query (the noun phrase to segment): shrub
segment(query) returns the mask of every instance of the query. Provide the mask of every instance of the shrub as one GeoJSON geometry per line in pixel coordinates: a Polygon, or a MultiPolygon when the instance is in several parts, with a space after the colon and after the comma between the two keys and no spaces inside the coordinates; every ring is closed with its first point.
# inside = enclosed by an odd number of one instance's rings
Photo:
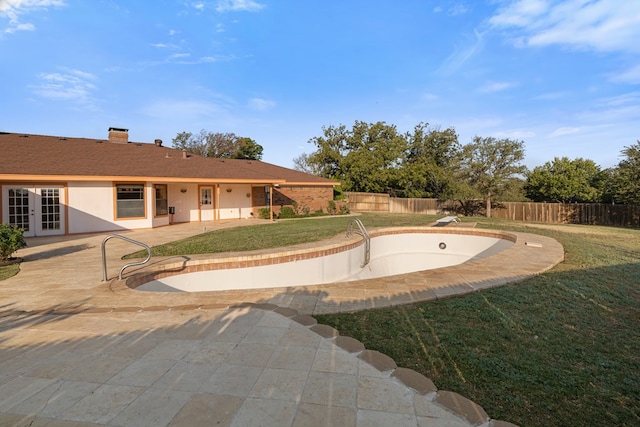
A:
{"type": "Polygon", "coordinates": [[[258,209],[258,216],[262,219],[270,219],[270,208],[266,207],[264,208],[262,208],[258,209]]]}
{"type": "Polygon", "coordinates": [[[26,246],[23,235],[23,230],[6,224],[0,224],[0,261],[5,261],[9,259],[14,252],[26,246]]]}
{"type": "Polygon", "coordinates": [[[295,215],[298,216],[308,216],[310,212],[310,208],[306,205],[303,203],[300,204],[296,201],[292,201],[292,207],[295,215]]]}
{"type": "Polygon", "coordinates": [[[331,200],[328,202],[327,212],[331,215],[335,215],[337,212],[336,204],[335,201],[331,200]]]}
{"type": "Polygon", "coordinates": [[[317,217],[321,216],[325,216],[329,215],[322,210],[323,209],[319,209],[314,212],[311,212],[306,216],[311,217],[317,217]]]}
{"type": "Polygon", "coordinates": [[[285,218],[293,218],[297,216],[294,211],[292,207],[287,206],[283,206],[280,211],[278,218],[284,219],[285,218]]]}
{"type": "Polygon", "coordinates": [[[349,209],[348,205],[344,204],[340,206],[339,210],[339,214],[342,215],[346,215],[350,213],[350,209],[349,209]]]}

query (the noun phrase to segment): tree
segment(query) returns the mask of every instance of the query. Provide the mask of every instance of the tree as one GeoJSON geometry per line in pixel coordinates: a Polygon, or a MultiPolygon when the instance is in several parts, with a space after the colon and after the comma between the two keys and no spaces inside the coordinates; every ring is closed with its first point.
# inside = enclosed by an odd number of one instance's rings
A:
{"type": "Polygon", "coordinates": [[[249,138],[243,137],[245,138],[237,138],[237,147],[235,151],[231,156],[231,158],[240,159],[257,160],[261,160],[263,151],[263,147],[255,142],[255,141],[249,138]]]}
{"type": "Polygon", "coordinates": [[[346,191],[382,192],[403,197],[434,197],[445,198],[451,196],[455,187],[455,181],[451,171],[458,166],[460,155],[460,148],[455,130],[451,128],[446,129],[430,128],[428,124],[420,123],[410,132],[401,135],[395,126],[383,122],[371,123],[356,121],[352,128],[348,129],[344,126],[323,128],[324,135],[310,140],[316,147],[316,151],[310,154],[304,154],[294,159],[296,169],[341,181],[346,191]]]}
{"type": "Polygon", "coordinates": [[[465,145],[462,150],[462,155],[459,173],[461,178],[465,180],[468,185],[482,194],[486,203],[486,216],[491,218],[491,198],[500,196],[505,190],[511,179],[526,172],[526,166],[519,164],[524,158],[524,142],[508,139],[498,139],[491,137],[483,137],[475,136],[472,143],[465,145]]]}
{"type": "Polygon", "coordinates": [[[624,148],[621,152],[624,157],[614,169],[609,171],[610,177],[607,181],[607,189],[612,202],[627,204],[640,204],[640,141],[637,141],[634,145],[624,148]]]}
{"type": "Polygon", "coordinates": [[[322,127],[323,136],[317,136],[308,141],[316,146],[316,150],[307,157],[307,162],[309,166],[316,169],[320,175],[326,178],[340,180],[344,174],[343,165],[344,156],[348,153],[347,144],[347,140],[349,132],[343,124],[337,127],[332,126],[326,127],[322,127]]]}
{"type": "Polygon", "coordinates": [[[527,174],[527,183],[525,187],[526,194],[531,200],[539,202],[558,202],[567,203],[571,202],[586,203],[600,202],[602,193],[601,186],[602,172],[597,164],[591,160],[580,158],[571,161],[568,157],[556,158],[552,161],[537,167],[527,174]]]}
{"type": "Polygon", "coordinates": [[[323,136],[312,138],[309,142],[315,144],[317,150],[305,158],[308,167],[320,172],[320,176],[341,181],[344,191],[382,192],[395,192],[399,176],[399,170],[405,146],[405,138],[399,134],[395,126],[380,122],[369,124],[364,122],[356,121],[352,129],[348,130],[343,124],[337,127],[332,126],[323,128],[323,136]]]}
{"type": "Polygon", "coordinates": [[[317,165],[310,162],[310,155],[306,153],[303,153],[293,159],[293,163],[294,169],[303,172],[313,175],[320,176],[322,175],[321,168],[317,165]]]}
{"type": "Polygon", "coordinates": [[[435,197],[443,199],[451,197],[454,193],[455,181],[452,171],[458,167],[460,159],[460,147],[457,134],[453,128],[442,130],[438,128],[429,128],[428,124],[420,123],[415,127],[413,133],[406,134],[407,148],[402,168],[403,172],[402,197],[435,197]]]}
{"type": "Polygon", "coordinates": [[[260,160],[262,156],[263,147],[251,139],[244,137],[239,137],[233,133],[215,133],[204,130],[195,135],[190,132],[181,132],[171,141],[174,148],[187,151],[204,157],[217,158],[235,158],[256,160],[260,160]]]}
{"type": "Polygon", "coordinates": [[[398,132],[395,126],[380,122],[369,124],[362,122],[356,122],[347,141],[347,147],[350,149],[344,160],[344,169],[346,173],[344,179],[343,186],[351,191],[395,194],[398,188],[401,163],[406,141],[398,132]]]}

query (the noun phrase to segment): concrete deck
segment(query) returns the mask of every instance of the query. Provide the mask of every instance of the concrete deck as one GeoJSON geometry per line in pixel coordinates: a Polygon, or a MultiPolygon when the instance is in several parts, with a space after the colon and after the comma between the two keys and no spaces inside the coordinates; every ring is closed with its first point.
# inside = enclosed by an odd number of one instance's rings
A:
{"type": "MultiPolygon", "coordinates": [[[[554,239],[519,233],[507,266],[491,259],[452,268],[359,282],[350,285],[276,289],[265,291],[186,293],[144,293],[125,288],[119,280],[102,281],[100,245],[105,234],[28,239],[29,246],[16,254],[24,258],[19,275],[0,283],[0,425],[77,426],[101,425],[122,426],[210,425],[321,426],[430,426],[509,425],[491,419],[481,407],[454,393],[438,391],[428,379],[408,369],[398,368],[389,357],[364,348],[360,343],[316,322],[309,314],[352,310],[432,299],[517,281],[545,270],[563,260],[563,249],[554,239]]],[[[254,220],[219,224],[188,224],[122,233],[153,246],[219,228],[260,223],[254,220]]],[[[114,238],[107,243],[109,278],[116,277],[122,262],[119,258],[136,247],[114,238]]],[[[151,268],[176,259],[154,259],[151,268]]],[[[124,275],[136,273],[134,267],[124,275]]]]}

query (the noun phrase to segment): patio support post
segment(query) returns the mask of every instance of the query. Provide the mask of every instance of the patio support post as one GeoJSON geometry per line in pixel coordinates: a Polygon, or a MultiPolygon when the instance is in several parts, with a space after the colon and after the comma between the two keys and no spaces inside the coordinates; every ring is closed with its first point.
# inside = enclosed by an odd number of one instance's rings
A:
{"type": "Polygon", "coordinates": [[[273,221],[273,185],[270,184],[269,187],[269,202],[270,216],[270,220],[273,221]]]}
{"type": "Polygon", "coordinates": [[[216,184],[215,187],[215,201],[214,218],[214,222],[217,224],[221,223],[220,222],[220,184],[216,184]]]}

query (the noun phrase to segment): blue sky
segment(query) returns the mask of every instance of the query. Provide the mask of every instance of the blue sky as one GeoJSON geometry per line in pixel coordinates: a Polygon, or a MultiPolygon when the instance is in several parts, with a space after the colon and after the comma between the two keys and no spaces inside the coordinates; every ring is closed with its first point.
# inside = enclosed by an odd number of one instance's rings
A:
{"type": "Polygon", "coordinates": [[[309,139],[322,135],[322,127],[343,124],[350,128],[356,120],[368,122],[386,121],[405,133],[422,121],[443,128],[454,127],[464,145],[476,135],[524,140],[527,166],[532,168],[560,156],[589,158],[604,168],[618,164],[621,150],[640,139],[640,0],[460,0],[327,1],[277,0],[158,1],[126,0],[0,0],[0,131],[105,139],[109,127],[128,127],[131,141],[149,142],[159,137],[167,144],[181,131],[231,132],[253,139],[264,147],[263,160],[291,168],[293,157],[315,150],[309,139]]]}

